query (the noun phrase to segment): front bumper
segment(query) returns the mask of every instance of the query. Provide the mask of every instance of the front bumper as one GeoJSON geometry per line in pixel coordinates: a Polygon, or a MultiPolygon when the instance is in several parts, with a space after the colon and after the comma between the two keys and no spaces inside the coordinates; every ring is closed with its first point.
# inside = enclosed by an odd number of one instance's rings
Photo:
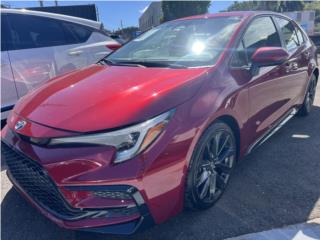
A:
{"type": "MultiPolygon", "coordinates": [[[[46,190],[44,195],[53,192],[58,192],[69,208],[65,211],[69,214],[57,214],[55,205],[51,207],[36,200],[34,196],[25,188],[9,168],[9,175],[16,188],[37,208],[47,217],[60,226],[69,229],[96,231],[119,234],[129,234],[150,225],[161,223],[181,212],[183,208],[184,186],[184,180],[187,169],[187,164],[192,152],[193,138],[196,131],[189,131],[195,126],[188,124],[181,124],[185,119],[184,115],[190,111],[187,105],[179,108],[161,135],[147,150],[133,158],[120,164],[114,164],[115,148],[108,146],[63,146],[49,147],[34,143],[30,138],[71,136],[76,134],[51,128],[22,118],[18,116],[9,119],[8,124],[2,131],[1,139],[11,150],[37,165],[35,168],[43,169],[50,180],[47,185],[53,184],[51,191],[46,190]],[[96,192],[115,191],[123,191],[123,186],[127,189],[132,189],[139,194],[144,203],[140,203],[130,192],[130,199],[116,200],[96,197],[96,192]],[[20,120],[25,120],[27,124],[22,130],[14,131],[15,123],[20,120]],[[124,208],[130,208],[125,216],[119,216],[119,208],[121,213],[124,208]],[[136,210],[131,212],[133,204],[136,210]]],[[[64,204],[60,204],[59,208],[64,208],[64,204]]],[[[37,181],[34,186],[40,185],[37,181]]],[[[101,195],[110,196],[110,193],[101,195]]]]}
{"type": "Polygon", "coordinates": [[[135,187],[127,185],[79,186],[70,186],[65,188],[63,193],[56,185],[47,172],[40,164],[2,142],[1,147],[1,151],[2,157],[5,157],[8,167],[8,176],[18,191],[47,217],[51,220],[64,228],[114,234],[131,234],[150,226],[154,225],[154,220],[141,194],[135,187]],[[120,200],[123,204],[120,206],[116,204],[107,208],[74,208],[66,201],[64,197],[66,193],[100,193],[98,199],[103,202],[105,195],[108,199],[113,198],[112,201],[116,203],[120,200]]]}

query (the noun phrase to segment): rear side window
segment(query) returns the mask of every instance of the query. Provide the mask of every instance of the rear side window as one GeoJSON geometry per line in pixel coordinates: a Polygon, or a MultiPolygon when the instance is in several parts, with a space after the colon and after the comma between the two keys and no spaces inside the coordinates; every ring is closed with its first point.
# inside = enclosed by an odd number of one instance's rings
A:
{"type": "Polygon", "coordinates": [[[42,17],[18,14],[8,14],[8,22],[10,26],[10,30],[9,32],[11,39],[11,44],[14,49],[24,49],[45,47],[62,45],[66,44],[66,38],[65,33],[59,21],[53,19],[42,17]]]}
{"type": "Polygon", "coordinates": [[[256,19],[250,24],[245,33],[240,44],[236,50],[236,52],[233,57],[232,62],[232,66],[236,67],[240,67],[247,66],[251,64],[251,58],[254,53],[258,48],[265,47],[281,47],[281,41],[279,35],[273,22],[270,17],[261,17],[256,19]]]}
{"type": "Polygon", "coordinates": [[[67,40],[69,44],[83,43],[87,41],[91,35],[92,31],[90,29],[74,23],[66,22],[62,22],[62,25],[67,33],[67,40]]]}
{"type": "Polygon", "coordinates": [[[10,48],[9,44],[10,40],[9,29],[7,23],[6,15],[2,14],[1,15],[1,51],[5,51],[10,50],[10,48]]]}
{"type": "Polygon", "coordinates": [[[284,40],[286,47],[289,52],[292,52],[298,48],[299,44],[298,36],[297,36],[294,25],[289,21],[285,19],[281,18],[275,17],[276,21],[278,24],[284,40]]]}

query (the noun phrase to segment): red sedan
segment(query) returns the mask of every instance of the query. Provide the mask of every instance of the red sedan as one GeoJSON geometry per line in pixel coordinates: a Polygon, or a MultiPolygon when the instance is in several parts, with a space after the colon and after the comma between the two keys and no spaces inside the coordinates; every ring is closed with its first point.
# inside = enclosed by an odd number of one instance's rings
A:
{"type": "Polygon", "coordinates": [[[64,228],[120,234],[130,234],[153,224],[160,223],[177,214],[183,209],[205,209],[214,205],[224,192],[236,162],[260,145],[296,114],[308,115],[311,110],[319,73],[316,60],[316,48],[302,29],[293,21],[282,15],[269,12],[233,12],[191,17],[168,22],[148,31],[94,65],[53,79],[27,95],[16,105],[2,133],[2,150],[8,166],[8,174],[16,189],[46,216],[64,228]]]}

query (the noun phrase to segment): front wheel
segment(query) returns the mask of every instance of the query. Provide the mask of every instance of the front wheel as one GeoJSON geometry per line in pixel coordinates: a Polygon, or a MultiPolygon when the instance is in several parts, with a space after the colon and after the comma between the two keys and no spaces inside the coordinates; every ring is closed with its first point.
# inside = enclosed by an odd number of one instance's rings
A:
{"type": "Polygon", "coordinates": [[[222,122],[216,122],[208,128],[200,139],[194,151],[190,164],[186,181],[185,200],[185,207],[188,209],[205,209],[211,207],[220,198],[226,187],[236,160],[237,148],[234,133],[228,125],[222,122]]]}
{"type": "Polygon", "coordinates": [[[313,75],[310,81],[306,95],[303,103],[298,113],[301,116],[305,116],[309,115],[312,109],[312,106],[315,98],[317,82],[317,79],[315,75],[313,75]]]}

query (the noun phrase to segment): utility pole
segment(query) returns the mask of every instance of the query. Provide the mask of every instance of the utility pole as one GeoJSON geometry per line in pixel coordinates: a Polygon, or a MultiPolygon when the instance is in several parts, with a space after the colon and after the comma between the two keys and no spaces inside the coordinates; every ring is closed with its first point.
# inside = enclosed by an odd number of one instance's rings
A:
{"type": "Polygon", "coordinates": [[[121,18],[120,22],[121,30],[123,29],[123,23],[121,18]]]}
{"type": "Polygon", "coordinates": [[[123,23],[121,18],[120,22],[122,37],[124,35],[123,28],[123,23]]]}
{"type": "Polygon", "coordinates": [[[55,2],[55,6],[58,6],[58,0],[53,1],[55,2]]]}
{"type": "Polygon", "coordinates": [[[40,7],[43,7],[43,0],[39,0],[40,7]]]}

